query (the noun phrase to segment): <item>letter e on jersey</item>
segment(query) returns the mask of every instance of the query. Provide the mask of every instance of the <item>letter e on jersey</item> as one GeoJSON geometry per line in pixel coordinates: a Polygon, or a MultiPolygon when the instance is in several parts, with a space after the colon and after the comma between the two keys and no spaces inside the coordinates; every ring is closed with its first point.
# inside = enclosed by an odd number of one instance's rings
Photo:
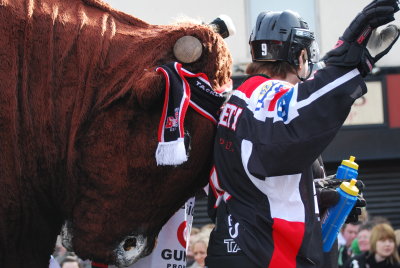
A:
{"type": "Polygon", "coordinates": [[[235,105],[228,103],[227,103],[222,111],[220,116],[219,125],[232,129],[234,131],[236,130],[236,126],[238,119],[242,113],[243,109],[235,105]]]}

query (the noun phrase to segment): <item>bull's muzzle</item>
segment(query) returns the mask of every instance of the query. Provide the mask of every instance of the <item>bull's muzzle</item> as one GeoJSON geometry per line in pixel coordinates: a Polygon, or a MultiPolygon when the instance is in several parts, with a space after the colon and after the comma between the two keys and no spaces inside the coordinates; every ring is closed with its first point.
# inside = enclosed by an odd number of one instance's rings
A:
{"type": "Polygon", "coordinates": [[[126,267],[131,265],[136,262],[142,257],[146,254],[147,238],[142,235],[138,235],[134,236],[126,236],[123,240],[114,251],[115,252],[116,260],[118,267],[126,267]]]}

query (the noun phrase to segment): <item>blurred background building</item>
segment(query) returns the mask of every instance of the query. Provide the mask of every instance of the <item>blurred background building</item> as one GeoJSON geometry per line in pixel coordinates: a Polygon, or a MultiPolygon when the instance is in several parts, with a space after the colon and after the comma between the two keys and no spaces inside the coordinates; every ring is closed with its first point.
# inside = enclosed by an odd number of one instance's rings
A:
{"type": "MultiPolygon", "coordinates": [[[[382,59],[370,75],[366,77],[369,93],[356,102],[344,126],[323,155],[328,173],[333,174],[342,159],[347,159],[351,155],[356,156],[359,166],[359,178],[363,180],[366,185],[365,194],[367,201],[367,211],[374,216],[383,216],[389,219],[395,228],[400,228],[400,42],[397,42],[389,54],[382,59]]],[[[221,14],[229,15],[235,23],[237,34],[225,40],[234,58],[233,77],[236,86],[242,81],[245,67],[251,60],[248,44],[249,35],[257,16],[261,11],[290,9],[299,12],[316,34],[322,56],[332,48],[338,38],[354,17],[371,0],[338,0],[334,1],[318,0],[283,0],[279,1],[271,0],[208,0],[198,1],[188,0],[184,1],[178,0],[163,1],[159,0],[140,1],[130,0],[105,0],[113,7],[152,24],[171,24],[178,18],[186,16],[206,22],[210,22],[221,14]]],[[[206,201],[204,197],[198,199],[196,204],[194,225],[200,226],[210,222],[206,213],[206,201]]],[[[396,23],[400,25],[400,16],[397,12],[396,23]]]]}

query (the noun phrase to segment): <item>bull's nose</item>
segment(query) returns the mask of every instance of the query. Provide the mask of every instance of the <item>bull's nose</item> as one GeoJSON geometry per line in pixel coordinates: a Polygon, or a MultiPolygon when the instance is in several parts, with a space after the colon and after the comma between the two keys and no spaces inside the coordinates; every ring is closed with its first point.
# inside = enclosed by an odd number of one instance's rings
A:
{"type": "Polygon", "coordinates": [[[136,247],[137,241],[138,240],[134,237],[130,238],[129,238],[125,240],[123,247],[125,251],[128,251],[133,248],[136,247]]]}
{"type": "Polygon", "coordinates": [[[125,237],[115,250],[116,260],[118,267],[126,267],[131,265],[136,262],[145,255],[146,251],[147,242],[147,238],[142,235],[138,235],[134,236],[129,236],[125,237]]]}

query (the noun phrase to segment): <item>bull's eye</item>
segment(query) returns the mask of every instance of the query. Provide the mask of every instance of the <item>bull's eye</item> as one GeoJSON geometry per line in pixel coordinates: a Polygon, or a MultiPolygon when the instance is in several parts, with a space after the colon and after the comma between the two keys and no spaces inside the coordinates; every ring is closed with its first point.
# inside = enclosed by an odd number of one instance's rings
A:
{"type": "Polygon", "coordinates": [[[127,251],[131,250],[132,247],[136,247],[137,240],[135,239],[137,238],[130,238],[126,239],[124,244],[123,247],[125,251],[127,251]]]}

